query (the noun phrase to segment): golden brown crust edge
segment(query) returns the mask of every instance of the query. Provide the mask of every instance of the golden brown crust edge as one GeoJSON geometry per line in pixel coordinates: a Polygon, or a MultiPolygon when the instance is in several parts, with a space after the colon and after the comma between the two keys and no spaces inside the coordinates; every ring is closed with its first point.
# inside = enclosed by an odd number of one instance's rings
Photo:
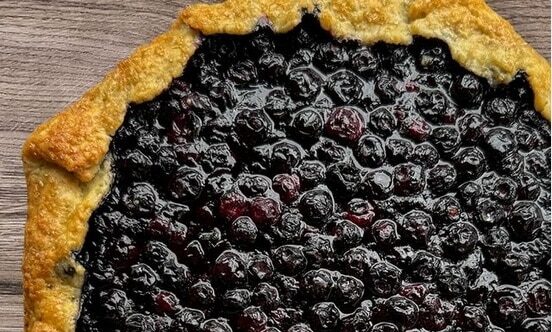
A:
{"type": "Polygon", "coordinates": [[[111,137],[122,122],[128,104],[141,102],[152,99],[166,89],[172,80],[181,74],[186,62],[197,46],[197,34],[179,20],[169,30],[147,45],[137,49],[133,55],[123,61],[96,86],[64,111],[37,128],[24,145],[23,158],[28,191],[28,220],[26,225],[23,267],[25,322],[25,331],[74,331],[84,273],[84,269],[71,259],[72,252],[82,247],[87,230],[87,220],[109,188],[111,178],[108,160],[105,160],[111,137]]]}
{"type": "Polygon", "coordinates": [[[223,3],[212,5],[194,5],[186,8],[170,30],[136,52],[120,64],[100,83],[64,111],[42,125],[29,137],[22,150],[28,189],[28,218],[25,237],[25,251],[23,267],[25,300],[25,331],[73,331],[84,270],[70,258],[72,252],[82,246],[87,229],[87,220],[108,189],[110,182],[109,162],[105,160],[111,137],[122,122],[128,104],[152,99],[167,88],[173,78],[180,75],[188,59],[196,49],[197,31],[206,34],[222,33],[245,34],[253,30],[259,19],[267,18],[278,33],[290,30],[299,23],[303,11],[317,11],[322,25],[336,37],[357,39],[367,44],[381,41],[400,44],[410,43],[413,35],[438,38],[447,42],[455,59],[465,67],[493,82],[507,82],[520,70],[526,71],[535,94],[535,108],[550,121],[550,65],[517,34],[509,23],[492,11],[483,0],[387,0],[384,6],[380,0],[229,0],[223,3]]]}

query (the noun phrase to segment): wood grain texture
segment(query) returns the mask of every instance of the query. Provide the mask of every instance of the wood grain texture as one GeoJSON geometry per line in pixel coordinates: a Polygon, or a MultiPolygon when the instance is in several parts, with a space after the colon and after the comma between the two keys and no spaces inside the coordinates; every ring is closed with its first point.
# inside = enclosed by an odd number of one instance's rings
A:
{"type": "MultiPolygon", "coordinates": [[[[60,0],[55,2],[47,0],[1,0],[0,5],[0,112],[2,120],[0,126],[0,241],[0,332],[22,331],[21,261],[26,202],[26,195],[20,155],[20,150],[25,137],[39,124],[76,99],[102,77],[115,63],[129,54],[133,48],[165,30],[180,8],[191,1],[164,0],[160,1],[136,0],[60,0]]],[[[546,0],[489,0],[490,5],[512,22],[520,34],[542,54],[550,60],[550,2],[546,0]]]]}

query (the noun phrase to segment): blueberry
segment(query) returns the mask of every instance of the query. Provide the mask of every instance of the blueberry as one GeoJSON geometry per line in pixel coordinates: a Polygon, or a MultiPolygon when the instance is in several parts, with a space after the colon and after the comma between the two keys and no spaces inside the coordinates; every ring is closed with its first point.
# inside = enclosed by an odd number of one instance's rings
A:
{"type": "Polygon", "coordinates": [[[540,207],[536,204],[532,202],[528,202],[520,201],[515,204],[511,213],[508,221],[506,224],[508,228],[515,239],[528,240],[534,239],[536,231],[539,229],[544,220],[540,207]]]}
{"type": "Polygon", "coordinates": [[[354,312],[342,318],[342,323],[340,332],[351,332],[370,331],[372,325],[371,316],[371,312],[363,308],[357,308],[354,312]]]}
{"type": "Polygon", "coordinates": [[[376,54],[367,48],[361,48],[352,54],[351,59],[351,67],[359,73],[364,76],[370,76],[376,73],[379,65],[379,60],[376,54]]]}
{"type": "Polygon", "coordinates": [[[299,323],[292,326],[286,331],[289,332],[313,332],[313,330],[307,325],[303,323],[299,323]]]}
{"type": "Polygon", "coordinates": [[[186,304],[199,309],[208,309],[214,304],[216,300],[216,296],[215,291],[209,282],[203,281],[199,281],[191,286],[188,290],[188,294],[186,304]]]}
{"type": "Polygon", "coordinates": [[[202,124],[202,120],[193,112],[189,111],[187,112],[183,112],[173,119],[170,130],[168,136],[170,141],[174,143],[184,143],[193,139],[198,138],[202,124]]]}
{"type": "Polygon", "coordinates": [[[227,291],[222,295],[221,299],[222,305],[227,312],[234,314],[239,312],[243,310],[251,304],[251,292],[246,289],[233,289],[227,291]]]}
{"type": "Polygon", "coordinates": [[[489,315],[493,323],[501,327],[512,329],[522,323],[527,316],[527,306],[526,299],[522,291],[517,287],[510,285],[499,285],[491,296],[488,308],[489,315]]]}
{"type": "Polygon", "coordinates": [[[381,219],[373,223],[371,230],[372,236],[377,245],[383,247],[390,247],[394,245],[399,239],[399,235],[397,231],[397,226],[395,222],[391,220],[387,219],[381,219]]]}
{"type": "Polygon", "coordinates": [[[417,94],[414,101],[417,111],[421,114],[428,120],[434,123],[439,123],[443,116],[447,108],[447,100],[444,94],[437,90],[430,90],[426,91],[422,91],[417,94]]]}
{"type": "Polygon", "coordinates": [[[131,309],[131,304],[125,292],[119,289],[110,289],[99,292],[99,298],[101,305],[102,303],[101,310],[105,318],[112,321],[116,321],[125,318],[127,314],[131,309]]]}
{"type": "Polygon", "coordinates": [[[221,197],[218,211],[221,217],[227,220],[231,221],[240,216],[245,215],[249,212],[250,203],[243,194],[235,191],[231,191],[226,193],[221,197]]]}
{"type": "Polygon", "coordinates": [[[495,161],[495,168],[496,172],[502,175],[513,177],[518,177],[523,170],[524,163],[524,159],[522,155],[518,152],[513,151],[501,159],[495,161]]]}
{"type": "Polygon", "coordinates": [[[139,292],[147,292],[153,289],[159,281],[159,277],[157,273],[153,269],[147,265],[142,263],[138,263],[131,267],[130,276],[130,281],[134,289],[139,292]]]}
{"type": "Polygon", "coordinates": [[[550,331],[551,327],[551,324],[549,319],[543,318],[529,318],[531,319],[527,319],[521,324],[520,328],[522,332],[545,332],[550,331]]]}
{"type": "Polygon", "coordinates": [[[477,183],[472,181],[468,181],[460,185],[458,188],[457,196],[461,204],[467,207],[471,208],[475,207],[478,201],[482,194],[482,190],[481,186],[477,183]]]}
{"type": "Polygon", "coordinates": [[[173,315],[181,309],[178,297],[174,294],[168,291],[161,290],[153,294],[154,306],[154,310],[160,315],[173,315]]]}
{"type": "Polygon", "coordinates": [[[257,72],[255,64],[250,60],[245,60],[241,61],[238,61],[232,64],[228,70],[226,74],[229,79],[234,82],[238,84],[251,84],[255,82],[257,78],[257,72]]]}
{"type": "Polygon", "coordinates": [[[293,131],[295,135],[302,139],[309,141],[313,141],[317,139],[321,135],[324,125],[324,121],[320,113],[312,109],[306,108],[296,113],[293,118],[291,126],[293,131]]]}
{"type": "Polygon", "coordinates": [[[343,264],[343,268],[345,272],[363,280],[365,280],[371,266],[381,260],[377,252],[369,250],[361,246],[353,248],[344,253],[341,259],[343,264]]]}
{"type": "Polygon", "coordinates": [[[390,136],[394,132],[397,127],[397,120],[389,110],[385,108],[379,108],[374,111],[370,113],[370,119],[369,117],[368,127],[376,134],[384,138],[390,136]]]}
{"type": "Polygon", "coordinates": [[[373,292],[376,296],[385,297],[393,295],[398,293],[400,287],[402,282],[402,272],[399,268],[394,265],[390,263],[385,261],[381,261],[371,266],[369,272],[370,282],[370,286],[368,289],[373,292]]]}
{"type": "Polygon", "coordinates": [[[538,135],[535,131],[528,127],[523,125],[518,125],[515,131],[516,140],[518,144],[520,150],[528,152],[535,149],[539,143],[539,139],[538,135]]]}
{"type": "Polygon", "coordinates": [[[512,204],[516,200],[517,196],[517,185],[515,181],[510,178],[506,177],[497,177],[493,183],[490,189],[491,195],[495,200],[503,204],[512,204]]]}
{"type": "Polygon", "coordinates": [[[288,64],[288,69],[290,70],[299,67],[309,67],[313,61],[314,53],[311,49],[306,48],[302,48],[297,50],[293,53],[289,59],[288,64]]]}
{"type": "Polygon", "coordinates": [[[416,146],[411,156],[410,157],[410,161],[415,164],[419,165],[425,168],[431,168],[438,163],[440,158],[439,153],[431,144],[427,143],[423,143],[416,146]]]}
{"type": "Polygon", "coordinates": [[[544,154],[537,151],[533,151],[528,153],[525,157],[525,170],[529,173],[535,175],[536,177],[544,179],[543,181],[546,183],[547,180],[550,184],[550,181],[545,179],[549,178],[551,172],[550,165],[550,158],[546,158],[544,154]]]}
{"type": "Polygon", "coordinates": [[[278,289],[271,285],[264,282],[257,285],[251,294],[251,299],[253,303],[261,307],[266,310],[275,309],[281,302],[279,294],[278,289]]]}
{"type": "Polygon", "coordinates": [[[136,179],[142,179],[148,176],[154,163],[152,161],[147,155],[140,151],[132,151],[119,158],[118,163],[119,171],[124,172],[128,174],[132,177],[136,179]]]}
{"type": "Polygon", "coordinates": [[[212,268],[211,274],[215,279],[215,280],[224,285],[239,285],[245,283],[247,280],[247,275],[245,262],[239,254],[233,251],[224,251],[216,260],[212,268]]]}
{"type": "Polygon", "coordinates": [[[234,240],[238,244],[249,244],[254,243],[256,239],[258,234],[258,230],[255,224],[252,219],[246,216],[242,216],[234,220],[230,226],[229,234],[234,240]]]}
{"type": "Polygon", "coordinates": [[[393,76],[388,75],[384,74],[379,74],[376,78],[374,89],[374,91],[383,103],[388,104],[393,103],[399,96],[401,92],[398,79],[393,76]]]}
{"type": "Polygon", "coordinates": [[[296,143],[288,140],[284,140],[277,143],[273,145],[272,150],[271,159],[272,169],[277,172],[287,173],[297,166],[303,157],[304,153],[303,149],[296,143]]]}
{"type": "Polygon", "coordinates": [[[266,141],[272,133],[273,127],[273,121],[268,117],[264,111],[251,109],[244,109],[237,114],[234,120],[234,129],[241,141],[245,143],[249,146],[257,145],[266,141]]]}
{"type": "Polygon", "coordinates": [[[313,302],[322,301],[328,300],[330,294],[334,286],[334,283],[332,275],[330,271],[323,269],[316,270],[311,270],[305,273],[302,278],[301,285],[304,294],[308,300],[313,302]]]}
{"type": "Polygon", "coordinates": [[[435,280],[439,275],[441,271],[441,267],[442,263],[441,259],[428,252],[424,251],[417,251],[411,263],[411,265],[413,280],[418,281],[427,282],[431,282],[435,280]]]}
{"type": "Polygon", "coordinates": [[[354,306],[356,304],[361,300],[364,294],[364,284],[362,281],[355,277],[347,275],[341,275],[336,278],[335,284],[335,294],[332,296],[337,304],[346,307],[354,306]]]}
{"type": "Polygon", "coordinates": [[[125,323],[126,331],[135,332],[141,332],[154,331],[156,327],[154,319],[149,316],[135,313],[127,317],[125,323]]]}
{"type": "Polygon", "coordinates": [[[300,184],[300,180],[297,175],[281,174],[277,174],[273,179],[273,184],[272,186],[273,190],[279,194],[280,198],[284,203],[288,203],[292,202],[298,198],[301,185],[300,184]]]}
{"type": "Polygon", "coordinates": [[[444,193],[452,189],[456,182],[456,171],[454,167],[449,164],[439,164],[428,172],[428,177],[427,182],[430,189],[434,192],[440,194],[444,193]]]}
{"type": "Polygon", "coordinates": [[[517,110],[517,106],[515,102],[510,98],[498,97],[494,97],[487,101],[483,106],[483,113],[495,123],[500,124],[507,124],[511,123],[514,119],[517,110]]]}
{"type": "Polygon", "coordinates": [[[263,74],[263,78],[267,78],[273,81],[281,79],[285,74],[286,69],[287,65],[285,57],[281,54],[278,53],[268,52],[265,50],[261,56],[258,61],[259,67],[259,73],[263,74]]]}
{"type": "Polygon", "coordinates": [[[271,225],[275,223],[279,218],[281,214],[281,206],[279,202],[271,198],[261,197],[257,197],[251,202],[250,211],[250,215],[254,222],[259,225],[271,225]]]}
{"type": "Polygon", "coordinates": [[[206,197],[213,198],[218,198],[231,189],[234,184],[234,179],[231,174],[224,170],[221,170],[210,174],[205,181],[205,185],[203,193],[206,197]]]}
{"type": "Polygon", "coordinates": [[[363,95],[363,83],[360,78],[350,71],[345,70],[341,70],[328,77],[329,82],[326,87],[328,93],[337,104],[353,104],[359,102],[363,95]]]}
{"type": "Polygon", "coordinates": [[[490,323],[489,319],[484,309],[480,307],[476,306],[465,306],[461,312],[460,319],[460,323],[462,327],[468,330],[475,331],[486,331],[490,323]]]}
{"type": "Polygon", "coordinates": [[[203,190],[205,183],[205,179],[203,174],[199,171],[195,169],[185,166],[177,170],[173,176],[173,179],[169,186],[169,195],[174,199],[181,202],[184,202],[192,200],[196,198],[200,195],[203,190]]]}
{"type": "Polygon", "coordinates": [[[313,328],[318,331],[331,330],[335,330],[339,325],[341,313],[337,307],[333,302],[321,302],[314,305],[310,310],[309,320],[313,328]]]}
{"type": "Polygon", "coordinates": [[[272,255],[274,262],[275,267],[280,271],[286,274],[291,276],[296,275],[300,273],[306,268],[307,264],[307,259],[304,254],[302,246],[292,245],[284,245],[275,249],[272,255]]]}
{"type": "Polygon", "coordinates": [[[420,307],[420,313],[419,318],[420,326],[427,329],[436,331],[441,330],[448,326],[453,317],[452,318],[453,313],[451,312],[453,309],[452,304],[442,299],[436,294],[428,294],[423,301],[420,307]]]}
{"type": "Polygon", "coordinates": [[[450,155],[455,153],[458,149],[460,145],[460,135],[458,131],[455,127],[438,127],[432,130],[431,142],[438,150],[445,155],[450,155]]]}
{"type": "Polygon", "coordinates": [[[259,281],[263,281],[271,279],[274,273],[274,266],[270,257],[264,254],[257,253],[250,256],[248,262],[248,268],[249,274],[254,280],[259,281]]]}
{"type": "Polygon", "coordinates": [[[480,103],[482,99],[485,90],[485,86],[481,79],[473,74],[467,72],[457,76],[454,80],[451,87],[451,95],[455,101],[461,106],[472,107],[480,103]]]}
{"type": "Polygon", "coordinates": [[[492,128],[487,134],[484,139],[484,145],[490,157],[494,159],[500,159],[506,157],[510,152],[514,151],[517,147],[514,134],[510,130],[503,128],[492,128]]]}
{"type": "Polygon", "coordinates": [[[422,142],[428,139],[432,132],[432,127],[422,118],[416,115],[409,115],[401,122],[400,129],[400,133],[404,136],[409,138],[417,142],[422,142]]]}
{"type": "Polygon", "coordinates": [[[345,159],[347,152],[347,150],[336,142],[330,139],[322,138],[319,142],[314,145],[311,150],[316,158],[325,163],[329,163],[341,161],[345,159]]]}
{"type": "Polygon", "coordinates": [[[175,332],[185,330],[198,330],[201,324],[205,320],[205,316],[202,311],[190,308],[184,308],[176,314],[174,319],[171,325],[171,331],[175,332]]]}
{"type": "Polygon", "coordinates": [[[275,89],[270,91],[266,97],[264,109],[269,115],[275,119],[284,119],[289,118],[297,106],[288,94],[282,89],[275,89]]]}
{"type": "Polygon", "coordinates": [[[414,327],[416,325],[418,318],[418,312],[419,310],[417,304],[411,300],[399,295],[397,295],[389,298],[385,301],[384,305],[390,320],[396,323],[406,329],[414,327]]]}
{"type": "Polygon", "coordinates": [[[344,218],[350,221],[356,225],[362,228],[368,227],[370,226],[375,215],[374,209],[370,202],[364,199],[354,198],[347,203],[347,211],[343,214],[344,218]]]}
{"type": "Polygon", "coordinates": [[[417,66],[422,70],[431,72],[443,70],[447,66],[450,59],[450,55],[448,49],[446,45],[423,45],[420,49],[416,62],[417,66]]]}
{"type": "Polygon", "coordinates": [[[276,235],[280,238],[282,242],[288,243],[297,242],[301,237],[305,228],[305,225],[302,219],[302,215],[298,213],[284,212],[281,217],[276,227],[276,235]]]}
{"type": "Polygon", "coordinates": [[[348,249],[357,245],[360,244],[364,234],[362,229],[358,226],[352,222],[348,220],[339,220],[333,230],[333,234],[335,237],[333,242],[336,249],[342,249],[340,250],[348,249]]]}
{"type": "Polygon", "coordinates": [[[258,307],[251,306],[243,310],[243,311],[239,316],[237,320],[237,324],[238,331],[251,332],[259,332],[264,331],[267,323],[268,318],[266,314],[258,307]]]}
{"type": "Polygon", "coordinates": [[[419,193],[425,188],[426,181],[425,174],[420,166],[408,163],[409,164],[401,164],[395,167],[393,175],[394,183],[394,192],[398,195],[407,196],[419,193]]]}
{"type": "Polygon", "coordinates": [[[527,293],[527,301],[528,307],[532,313],[536,315],[543,316],[550,314],[550,306],[551,290],[550,283],[547,281],[542,279],[538,281],[533,283],[529,289],[527,293]]]}
{"type": "Polygon", "coordinates": [[[475,215],[474,213],[475,220],[478,224],[482,228],[495,226],[499,224],[507,218],[507,213],[505,209],[496,202],[492,200],[488,199],[481,199],[477,201],[475,209],[475,215]]]}
{"type": "Polygon", "coordinates": [[[151,216],[154,212],[156,207],[157,199],[157,193],[154,187],[147,183],[135,183],[128,187],[127,192],[123,195],[122,200],[124,206],[129,213],[133,216],[140,217],[151,216]]]}
{"type": "Polygon", "coordinates": [[[453,253],[454,257],[458,257],[455,255],[464,256],[468,254],[473,251],[478,241],[479,237],[477,229],[472,224],[465,222],[456,222],[446,227],[445,232],[445,238],[444,242],[443,242],[447,249],[453,253]]]}
{"type": "Polygon", "coordinates": [[[391,194],[393,190],[393,180],[392,175],[388,172],[384,170],[376,170],[366,174],[363,179],[361,183],[362,192],[366,195],[367,198],[378,199],[383,199],[388,198],[391,194]]]}
{"type": "Polygon", "coordinates": [[[484,173],[487,168],[486,160],[484,154],[478,149],[474,147],[467,147],[462,149],[453,157],[453,161],[459,178],[463,180],[473,180],[478,178],[484,173]]]}
{"type": "Polygon", "coordinates": [[[322,83],[322,79],[320,75],[312,69],[308,68],[297,68],[299,69],[294,69],[289,72],[288,77],[287,88],[291,96],[295,99],[301,101],[313,101],[318,96],[321,91],[322,83]]]}
{"type": "Polygon", "coordinates": [[[431,216],[426,213],[422,211],[417,210],[413,210],[404,215],[401,225],[401,234],[415,243],[415,244],[424,245],[428,242],[430,237],[434,231],[434,227],[433,222],[431,216]]]}
{"type": "Polygon", "coordinates": [[[201,324],[200,329],[201,332],[231,332],[233,331],[229,324],[227,320],[222,318],[213,318],[206,320],[201,324]]]}
{"type": "Polygon", "coordinates": [[[465,145],[469,143],[474,144],[477,144],[484,135],[484,130],[487,123],[486,119],[480,114],[475,113],[471,113],[460,119],[459,124],[460,136],[465,145]]]}
{"type": "Polygon", "coordinates": [[[432,208],[433,220],[439,223],[449,223],[458,221],[460,219],[462,210],[460,205],[456,199],[451,196],[442,196],[434,201],[432,208]]]}
{"type": "Polygon", "coordinates": [[[339,162],[331,165],[327,168],[326,177],[326,181],[336,194],[348,196],[354,195],[358,190],[358,185],[362,178],[362,172],[359,166],[356,165],[353,160],[346,160],[348,161],[339,162]]]}
{"type": "Polygon", "coordinates": [[[334,203],[332,195],[327,190],[321,189],[314,189],[306,192],[300,199],[299,208],[301,212],[306,219],[307,223],[311,222],[316,223],[325,223],[330,215],[333,213],[334,207],[334,203]]]}
{"type": "Polygon", "coordinates": [[[224,143],[220,144],[215,144],[210,146],[204,153],[202,157],[201,162],[203,169],[207,172],[212,172],[218,169],[227,169],[232,170],[236,163],[235,159],[232,152],[227,144],[224,143]]]}
{"type": "Polygon", "coordinates": [[[238,177],[237,184],[241,192],[248,197],[255,197],[262,196],[270,189],[271,185],[270,180],[266,177],[261,175],[247,174],[243,174],[238,177]]]}
{"type": "Polygon", "coordinates": [[[398,326],[393,323],[387,322],[380,322],[376,324],[375,324],[370,331],[371,332],[399,332],[400,330],[398,326]]]}
{"type": "Polygon", "coordinates": [[[345,67],[349,60],[349,56],[344,46],[344,45],[334,42],[326,42],[319,45],[316,51],[315,60],[315,64],[320,68],[328,72],[334,71],[337,69],[345,67]]]}
{"type": "Polygon", "coordinates": [[[362,137],[359,141],[355,150],[355,155],[358,161],[364,166],[374,168],[381,166],[385,161],[386,156],[386,152],[384,146],[384,142],[376,136],[368,135],[362,137]]]}
{"type": "Polygon", "coordinates": [[[394,164],[397,164],[408,161],[413,151],[413,147],[411,142],[407,140],[401,139],[388,139],[386,143],[387,158],[394,164]]]}
{"type": "Polygon", "coordinates": [[[304,243],[304,253],[308,260],[310,266],[313,267],[330,266],[334,263],[336,258],[334,249],[332,244],[331,237],[327,236],[310,233],[305,235],[306,239],[304,243]]]}
{"type": "Polygon", "coordinates": [[[331,112],[325,125],[325,131],[328,136],[337,140],[349,143],[354,143],[360,138],[365,128],[363,116],[360,110],[354,107],[348,106],[341,106],[333,109],[331,112]]]}

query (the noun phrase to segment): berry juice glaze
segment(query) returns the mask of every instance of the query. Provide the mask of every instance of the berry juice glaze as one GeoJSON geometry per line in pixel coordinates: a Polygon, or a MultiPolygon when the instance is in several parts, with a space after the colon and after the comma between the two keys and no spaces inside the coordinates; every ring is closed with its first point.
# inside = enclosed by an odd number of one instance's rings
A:
{"type": "Polygon", "coordinates": [[[183,73],[163,94],[150,102],[130,106],[124,123],[111,144],[114,180],[111,190],[91,218],[85,245],[75,257],[87,270],[77,331],[295,332],[318,331],[352,332],[357,331],[548,331],[550,324],[550,125],[532,108],[533,95],[522,73],[507,85],[493,86],[454,63],[444,42],[417,38],[409,47],[378,44],[370,47],[332,39],[312,17],[305,17],[303,23],[287,35],[275,35],[264,27],[249,36],[207,36],[183,73]]]}

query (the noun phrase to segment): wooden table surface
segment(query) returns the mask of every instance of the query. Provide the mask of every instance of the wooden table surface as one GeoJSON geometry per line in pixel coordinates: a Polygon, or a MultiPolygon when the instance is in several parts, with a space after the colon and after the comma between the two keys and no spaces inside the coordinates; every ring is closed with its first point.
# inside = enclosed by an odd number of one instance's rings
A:
{"type": "MultiPolygon", "coordinates": [[[[129,54],[131,50],[164,30],[175,16],[178,10],[191,1],[161,0],[156,1],[142,0],[57,0],[0,0],[0,117],[0,204],[0,331],[22,331],[22,286],[20,269],[23,246],[23,232],[26,213],[26,194],[20,156],[20,150],[25,137],[39,124],[73,101],[100,79],[116,62],[129,54]]],[[[546,0],[489,0],[490,5],[512,22],[516,28],[541,54],[550,59],[550,2],[546,0]]]]}

